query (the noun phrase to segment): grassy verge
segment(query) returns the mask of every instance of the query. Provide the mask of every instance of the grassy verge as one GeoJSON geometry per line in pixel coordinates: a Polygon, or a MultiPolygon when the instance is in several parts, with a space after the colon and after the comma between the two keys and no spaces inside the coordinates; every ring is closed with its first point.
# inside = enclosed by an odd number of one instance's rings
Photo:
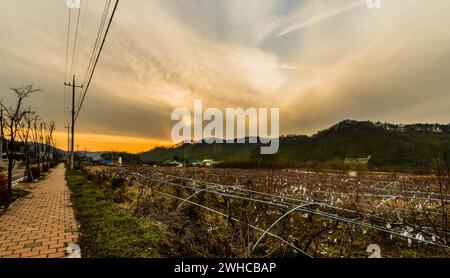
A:
{"type": "Polygon", "coordinates": [[[158,225],[153,221],[149,219],[135,217],[128,215],[126,211],[111,201],[107,199],[99,187],[87,180],[82,172],[67,170],[66,177],[69,186],[72,192],[72,198],[80,228],[81,235],[79,242],[82,252],[83,257],[94,258],[151,258],[160,257],[158,250],[158,244],[160,240],[162,232],[158,225]]]}

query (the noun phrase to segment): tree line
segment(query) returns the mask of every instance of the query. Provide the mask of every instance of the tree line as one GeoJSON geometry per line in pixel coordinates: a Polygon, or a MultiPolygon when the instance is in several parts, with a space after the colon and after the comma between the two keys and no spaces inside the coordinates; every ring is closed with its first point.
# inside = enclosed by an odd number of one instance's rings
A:
{"type": "Polygon", "coordinates": [[[26,104],[26,100],[33,95],[42,91],[40,88],[35,88],[33,83],[22,87],[11,88],[11,91],[14,95],[14,101],[8,105],[2,98],[0,101],[0,140],[1,138],[0,151],[2,158],[0,161],[0,167],[4,167],[2,160],[5,153],[7,158],[7,184],[5,192],[0,192],[4,194],[8,197],[12,194],[13,170],[19,160],[25,165],[24,176],[25,181],[33,182],[43,172],[48,171],[51,163],[57,159],[58,153],[55,145],[54,132],[56,127],[53,121],[44,121],[32,107],[26,104]]]}

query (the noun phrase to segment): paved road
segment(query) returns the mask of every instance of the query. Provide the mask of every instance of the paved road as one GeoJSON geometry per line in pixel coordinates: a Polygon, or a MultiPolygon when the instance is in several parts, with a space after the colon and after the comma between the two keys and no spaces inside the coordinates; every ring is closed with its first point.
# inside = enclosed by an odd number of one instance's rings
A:
{"type": "Polygon", "coordinates": [[[0,218],[0,258],[62,258],[66,256],[65,251],[68,244],[76,243],[78,239],[78,227],[70,199],[70,192],[67,186],[64,175],[65,173],[64,165],[62,164],[53,170],[45,180],[38,182],[30,194],[26,197],[20,199],[4,214],[0,218]]]}
{"type": "Polygon", "coordinates": [[[25,169],[21,167],[15,167],[13,170],[13,185],[14,185],[22,181],[24,177],[24,175],[25,169]]]}
{"type": "MultiPolygon", "coordinates": [[[[23,167],[18,167],[18,163],[16,163],[16,167],[14,167],[13,172],[13,186],[22,181],[24,177],[25,168],[23,167]]],[[[3,173],[6,175],[6,168],[8,164],[8,162],[7,160],[3,160],[3,167],[5,167],[5,169],[3,173]]]]}

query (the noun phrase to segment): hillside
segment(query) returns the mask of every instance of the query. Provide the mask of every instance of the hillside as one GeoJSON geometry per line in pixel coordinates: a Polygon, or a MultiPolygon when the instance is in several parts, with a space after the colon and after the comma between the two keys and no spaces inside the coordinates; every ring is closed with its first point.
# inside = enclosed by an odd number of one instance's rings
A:
{"type": "Polygon", "coordinates": [[[148,152],[140,154],[141,160],[160,162],[172,159],[176,157],[181,159],[192,160],[213,159],[228,162],[260,162],[264,164],[271,163],[293,166],[300,166],[320,164],[326,164],[331,167],[339,167],[347,157],[363,157],[372,156],[370,163],[371,169],[403,168],[423,170],[429,170],[435,166],[435,152],[444,159],[445,154],[450,154],[450,125],[421,124],[407,125],[396,125],[383,123],[363,122],[347,120],[335,125],[312,136],[291,135],[280,137],[280,149],[277,155],[269,156],[259,156],[259,145],[253,144],[217,144],[209,145],[204,143],[194,144],[186,144],[171,148],[157,148],[148,152]]]}

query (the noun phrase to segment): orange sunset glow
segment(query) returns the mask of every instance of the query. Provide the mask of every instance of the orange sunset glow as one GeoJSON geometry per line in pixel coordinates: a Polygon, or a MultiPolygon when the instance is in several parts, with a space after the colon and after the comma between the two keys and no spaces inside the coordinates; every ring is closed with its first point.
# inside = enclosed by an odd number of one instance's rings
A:
{"type": "MultiPolygon", "coordinates": [[[[77,146],[79,151],[83,151],[87,150],[92,151],[108,151],[121,152],[138,153],[147,151],[155,147],[172,145],[172,142],[168,141],[160,141],[147,138],[131,137],[108,135],[78,133],[76,137],[77,146]]],[[[63,150],[67,150],[67,133],[57,132],[55,136],[57,147],[63,150]]]]}
{"type": "MultiPolygon", "coordinates": [[[[445,26],[449,25],[450,1],[384,1],[382,9],[369,9],[365,0],[296,1],[292,0],[244,1],[158,1],[135,0],[122,2],[109,34],[76,124],[75,146],[82,150],[111,150],[135,152],[146,151],[155,146],[172,144],[171,129],[175,124],[171,119],[171,112],[178,107],[192,110],[194,100],[202,100],[206,108],[280,108],[280,134],[312,134],[344,119],[367,120],[397,123],[414,123],[419,122],[448,123],[449,93],[448,63],[450,40],[445,26]]],[[[64,1],[21,1],[3,0],[0,18],[9,24],[0,26],[0,37],[5,38],[0,46],[0,70],[1,98],[9,104],[13,95],[7,90],[30,82],[43,90],[26,100],[45,121],[56,121],[59,148],[66,149],[67,129],[71,116],[72,88],[64,86],[64,82],[71,82],[74,74],[77,85],[87,85],[86,70],[89,64],[104,5],[103,1],[81,1],[81,16],[74,58],[70,47],[67,51],[67,8],[64,1]],[[20,10],[21,20],[16,19],[20,10]]],[[[85,90],[77,87],[75,95],[77,111],[85,90]]],[[[74,46],[75,24],[71,24],[69,46],[74,46]]]]}

